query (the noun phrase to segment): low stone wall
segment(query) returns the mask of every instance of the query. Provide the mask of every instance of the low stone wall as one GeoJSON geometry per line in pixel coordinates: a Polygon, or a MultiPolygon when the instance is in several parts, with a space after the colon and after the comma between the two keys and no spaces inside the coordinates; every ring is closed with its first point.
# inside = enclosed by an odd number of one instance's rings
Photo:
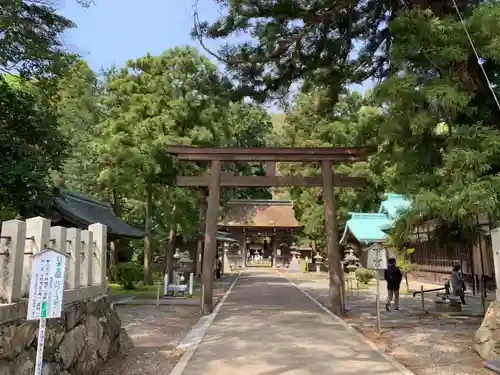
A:
{"type": "MultiPolygon", "coordinates": [[[[93,375],[98,373],[104,363],[130,345],[130,341],[125,331],[121,326],[120,318],[108,300],[106,295],[87,300],[67,305],[61,318],[47,320],[47,328],[45,338],[45,343],[43,375],[93,375]]],[[[26,301],[17,304],[5,305],[0,305],[0,317],[4,319],[0,323],[0,375],[34,375],[35,359],[38,331],[38,321],[26,321],[26,301]],[[4,320],[8,315],[12,316],[8,321],[4,320]],[[5,312],[1,310],[8,310],[10,314],[5,312]]]]}

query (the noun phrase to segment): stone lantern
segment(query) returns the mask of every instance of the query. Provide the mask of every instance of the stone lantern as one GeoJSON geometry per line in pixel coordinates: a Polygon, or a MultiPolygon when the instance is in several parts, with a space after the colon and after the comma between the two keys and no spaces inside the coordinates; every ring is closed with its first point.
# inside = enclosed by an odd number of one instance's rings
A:
{"type": "Polygon", "coordinates": [[[292,256],[292,258],[290,262],[289,269],[290,271],[294,271],[296,272],[300,271],[300,265],[298,257],[300,254],[295,243],[294,242],[290,248],[291,249],[290,253],[292,256]]]}
{"type": "Polygon", "coordinates": [[[323,262],[323,258],[321,254],[318,251],[314,257],[316,266],[316,272],[319,273],[320,271],[320,267],[323,262]]]}
{"type": "Polygon", "coordinates": [[[176,249],[175,253],[173,257],[175,261],[175,268],[176,268],[175,272],[177,279],[175,283],[180,284],[186,280],[184,274],[191,272],[192,270],[193,261],[190,257],[189,251],[185,251],[181,253],[179,249],[176,249]]]}
{"type": "Polygon", "coordinates": [[[349,274],[353,273],[358,267],[359,258],[354,255],[354,251],[351,247],[350,249],[348,249],[344,258],[344,265],[345,263],[349,274]]]}
{"type": "Polygon", "coordinates": [[[357,280],[356,279],[356,275],[355,272],[358,267],[359,258],[354,255],[354,250],[350,247],[346,252],[344,259],[345,268],[347,269],[347,274],[348,286],[350,290],[351,296],[353,292],[353,281],[357,280]]]}

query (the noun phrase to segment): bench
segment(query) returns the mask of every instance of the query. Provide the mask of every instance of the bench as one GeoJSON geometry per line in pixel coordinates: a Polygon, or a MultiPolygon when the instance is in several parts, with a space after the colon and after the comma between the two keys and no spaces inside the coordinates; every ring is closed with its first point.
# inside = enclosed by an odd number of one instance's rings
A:
{"type": "Polygon", "coordinates": [[[188,286],[184,284],[169,284],[167,287],[167,296],[185,296],[187,291],[188,286]]]}
{"type": "Polygon", "coordinates": [[[500,360],[492,360],[490,361],[485,361],[484,364],[484,368],[485,368],[495,373],[496,373],[500,374],[500,360]]]}

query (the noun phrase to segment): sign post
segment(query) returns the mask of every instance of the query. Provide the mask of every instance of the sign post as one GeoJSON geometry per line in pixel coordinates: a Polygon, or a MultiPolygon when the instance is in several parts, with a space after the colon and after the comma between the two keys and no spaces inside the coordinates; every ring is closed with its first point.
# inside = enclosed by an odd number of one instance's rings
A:
{"type": "Polygon", "coordinates": [[[385,270],[387,267],[387,257],[386,250],[378,243],[376,243],[367,249],[368,253],[367,262],[367,268],[372,269],[377,271],[376,278],[376,328],[377,334],[380,334],[381,328],[380,303],[380,270],[385,270]]]}
{"type": "Polygon", "coordinates": [[[35,370],[35,375],[42,375],[44,345],[46,325],[46,320],[52,318],[57,318],[61,317],[64,287],[64,281],[66,262],[66,255],[53,249],[46,249],[34,255],[31,270],[31,275],[27,316],[27,320],[39,320],[38,343],[37,348],[35,370]]]}

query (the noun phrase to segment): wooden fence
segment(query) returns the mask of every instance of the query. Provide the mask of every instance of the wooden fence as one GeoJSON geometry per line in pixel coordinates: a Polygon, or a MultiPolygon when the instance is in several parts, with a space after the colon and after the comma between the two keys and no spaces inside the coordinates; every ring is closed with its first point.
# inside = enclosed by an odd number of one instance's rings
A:
{"type": "Polygon", "coordinates": [[[452,243],[442,244],[433,240],[416,241],[411,246],[415,248],[415,252],[411,256],[411,261],[418,265],[418,271],[414,273],[416,277],[424,278],[429,281],[442,283],[443,278],[450,277],[453,266],[457,264],[461,265],[465,279],[477,289],[478,287],[478,278],[483,276],[488,289],[494,288],[488,284],[494,283],[494,268],[491,238],[489,235],[484,235],[480,240],[473,244],[457,243],[452,243]]]}
{"type": "Polygon", "coordinates": [[[67,255],[63,303],[70,303],[98,296],[107,292],[106,265],[107,235],[107,226],[98,223],[90,225],[87,230],[81,230],[77,228],[51,227],[51,220],[40,217],[35,217],[25,221],[13,220],[2,222],[0,242],[0,265],[1,269],[0,280],[0,303],[17,303],[28,296],[31,273],[32,256],[41,251],[48,248],[56,250],[67,255]]]}

